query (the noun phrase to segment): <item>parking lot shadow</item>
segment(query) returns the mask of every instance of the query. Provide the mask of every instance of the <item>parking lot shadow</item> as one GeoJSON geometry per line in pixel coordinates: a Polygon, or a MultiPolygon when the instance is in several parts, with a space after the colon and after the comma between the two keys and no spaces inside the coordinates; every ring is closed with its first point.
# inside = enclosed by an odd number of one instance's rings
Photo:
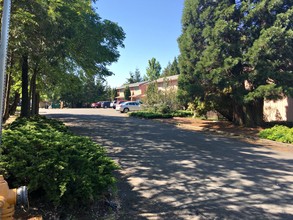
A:
{"type": "Polygon", "coordinates": [[[118,176],[118,190],[120,205],[118,219],[267,219],[293,219],[293,154],[278,152],[266,147],[243,142],[234,138],[229,138],[201,132],[182,130],[171,124],[165,124],[155,121],[134,118],[93,115],[63,114],[48,115],[48,116],[60,119],[75,133],[91,137],[96,142],[107,148],[109,154],[121,167],[118,176]]]}

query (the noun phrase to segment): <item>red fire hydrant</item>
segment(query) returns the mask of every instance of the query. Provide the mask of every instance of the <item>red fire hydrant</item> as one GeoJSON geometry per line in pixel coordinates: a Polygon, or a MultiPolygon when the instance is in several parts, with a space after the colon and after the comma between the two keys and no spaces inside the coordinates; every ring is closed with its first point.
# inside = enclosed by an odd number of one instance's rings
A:
{"type": "Polygon", "coordinates": [[[4,178],[1,174],[0,177],[0,219],[3,220],[13,220],[13,217],[15,209],[15,205],[17,204],[22,205],[26,205],[28,202],[27,191],[27,187],[25,186],[13,189],[9,189],[8,184],[4,179],[4,178]]]}

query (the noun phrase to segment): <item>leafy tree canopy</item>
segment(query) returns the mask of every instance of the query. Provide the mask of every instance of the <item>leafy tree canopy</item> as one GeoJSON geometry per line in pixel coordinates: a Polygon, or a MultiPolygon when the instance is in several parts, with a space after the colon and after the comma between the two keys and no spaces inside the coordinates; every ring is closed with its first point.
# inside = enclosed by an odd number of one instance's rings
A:
{"type": "Polygon", "coordinates": [[[283,94],[292,96],[293,74],[292,55],[293,47],[293,14],[292,1],[288,0],[280,1],[271,0],[265,1],[260,0],[256,1],[215,1],[185,0],[185,4],[182,19],[182,34],[178,40],[181,53],[179,58],[180,74],[178,95],[183,104],[197,100],[207,103],[212,103],[213,108],[217,110],[230,120],[242,124],[258,124],[262,122],[263,112],[263,99],[274,99],[283,94]]]}
{"type": "MultiPolygon", "coordinates": [[[[27,74],[29,84],[22,81],[22,91],[31,91],[28,98],[22,93],[22,101],[32,99],[36,91],[40,91],[42,97],[47,97],[53,99],[61,96],[61,91],[68,89],[68,94],[71,88],[63,86],[66,81],[71,81],[75,77],[79,77],[80,72],[91,81],[94,76],[104,77],[112,74],[107,67],[111,63],[117,61],[119,57],[118,47],[124,47],[123,42],[125,35],[123,29],[113,22],[101,19],[96,10],[92,8],[91,1],[83,0],[48,1],[42,0],[34,1],[32,0],[12,0],[10,36],[9,47],[9,65],[11,69],[11,75],[15,84],[19,85],[20,74],[24,75],[27,74]],[[27,70],[25,72],[20,64],[23,60],[28,61],[27,70]]],[[[29,101],[25,102],[29,105],[29,101]]]]}

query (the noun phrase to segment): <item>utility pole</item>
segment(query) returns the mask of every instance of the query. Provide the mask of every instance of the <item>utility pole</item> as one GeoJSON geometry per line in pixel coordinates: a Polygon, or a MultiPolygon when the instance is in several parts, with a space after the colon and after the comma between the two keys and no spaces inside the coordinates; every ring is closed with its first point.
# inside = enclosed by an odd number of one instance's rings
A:
{"type": "Polygon", "coordinates": [[[0,54],[0,143],[1,145],[2,133],[3,112],[4,100],[5,80],[6,63],[7,59],[7,53],[9,34],[10,13],[11,5],[11,0],[4,0],[3,3],[2,21],[1,30],[0,54]]]}

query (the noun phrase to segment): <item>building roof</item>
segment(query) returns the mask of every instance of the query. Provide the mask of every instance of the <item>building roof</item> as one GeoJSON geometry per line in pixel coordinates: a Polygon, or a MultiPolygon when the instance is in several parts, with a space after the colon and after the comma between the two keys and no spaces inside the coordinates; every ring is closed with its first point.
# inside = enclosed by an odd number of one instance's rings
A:
{"type": "Polygon", "coordinates": [[[162,82],[167,81],[177,80],[179,76],[180,75],[171,75],[173,76],[164,77],[160,78],[154,81],[158,82],[162,82]]]}
{"type": "MultiPolygon", "coordinates": [[[[128,87],[129,85],[129,88],[137,87],[144,84],[151,83],[148,81],[142,81],[144,82],[139,82],[130,84],[126,84],[118,87],[115,89],[125,89],[127,85],[128,87]]],[[[177,80],[179,75],[172,75],[174,76],[163,77],[158,79],[152,82],[159,82],[157,83],[167,81],[177,80]]]]}
{"type": "Polygon", "coordinates": [[[142,81],[144,82],[139,82],[130,84],[126,84],[116,88],[117,89],[122,89],[127,87],[128,86],[130,87],[128,88],[137,87],[148,82],[149,81],[142,81]]]}

